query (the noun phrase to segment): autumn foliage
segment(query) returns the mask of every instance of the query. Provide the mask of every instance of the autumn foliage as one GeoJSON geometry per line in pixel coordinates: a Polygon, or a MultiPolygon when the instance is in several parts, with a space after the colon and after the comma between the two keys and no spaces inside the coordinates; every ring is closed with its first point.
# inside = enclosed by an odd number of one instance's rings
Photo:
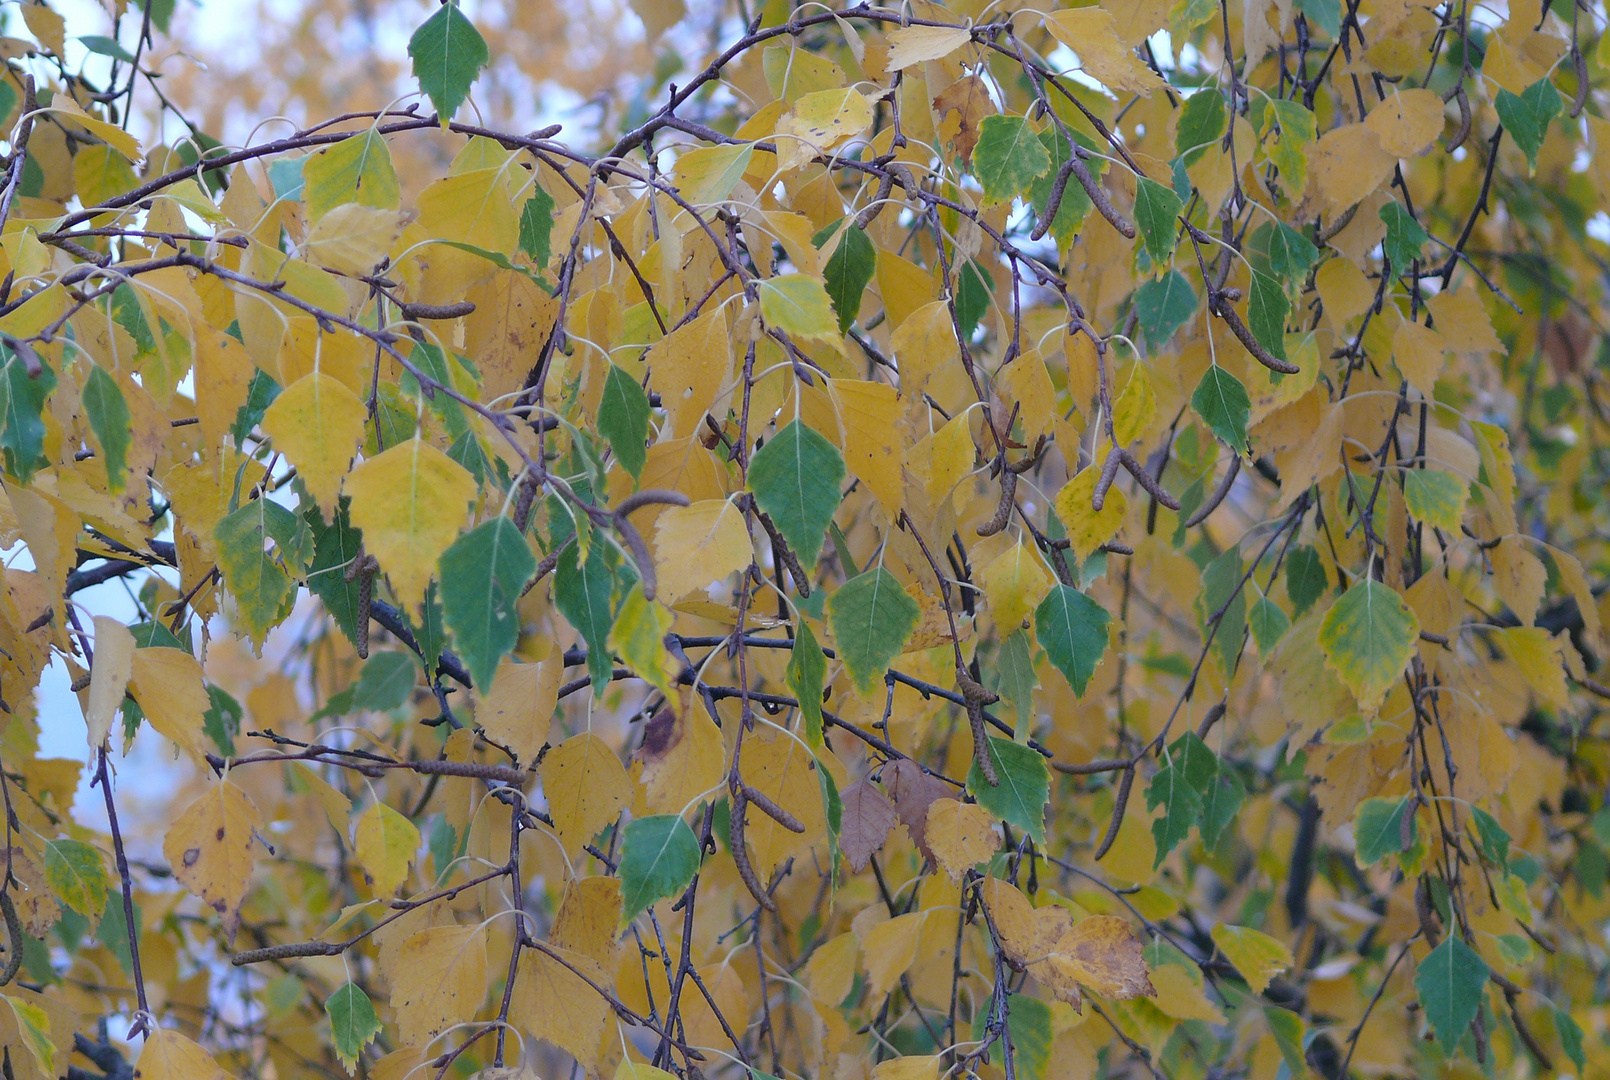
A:
{"type": "Polygon", "coordinates": [[[1610,1068],[1608,677],[1610,487],[1610,40],[1603,3],[1526,0],[1115,0],[1043,10],[965,0],[845,7],[753,0],[315,5],[264,23],[262,69],[200,66],[194,12],[169,0],[108,0],[99,16],[32,0],[0,9],[0,527],[1,1075],[12,1078],[451,1077],[664,1080],[1026,1080],[1605,1075],[1610,1068]],[[403,21],[408,47],[343,67],[344,31],[403,21]],[[559,88],[584,105],[535,118],[523,105],[559,88]]]}

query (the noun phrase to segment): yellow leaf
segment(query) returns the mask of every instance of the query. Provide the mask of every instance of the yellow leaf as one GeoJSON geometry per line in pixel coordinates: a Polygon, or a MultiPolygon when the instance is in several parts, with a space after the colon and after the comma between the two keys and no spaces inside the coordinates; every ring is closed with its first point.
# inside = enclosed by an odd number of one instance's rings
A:
{"type": "Polygon", "coordinates": [[[1565,707],[1569,701],[1569,693],[1566,681],[1560,643],[1541,627],[1510,627],[1494,632],[1501,647],[1520,671],[1527,683],[1543,701],[1557,707],[1565,707]]]}
{"type": "Polygon", "coordinates": [[[94,654],[88,700],[85,710],[89,747],[94,751],[104,744],[119,713],[132,672],[135,643],[133,636],[121,621],[96,614],[94,618],[94,654]]]}
{"type": "Polygon", "coordinates": [[[865,131],[871,124],[873,113],[871,101],[856,89],[847,87],[819,91],[803,95],[794,104],[794,109],[778,126],[779,160],[783,168],[793,168],[804,164],[812,158],[865,131]]]}
{"type": "Polygon", "coordinates": [[[174,647],[137,648],[133,656],[130,690],[154,729],[180,746],[198,766],[206,768],[206,746],[203,740],[204,715],[212,704],[203,682],[201,665],[187,652],[174,647]]]}
{"type": "Polygon", "coordinates": [[[205,1050],[171,1029],[158,1029],[147,1038],[135,1064],[134,1073],[135,1080],[227,1080],[228,1076],[205,1050]]]}
{"type": "Polygon", "coordinates": [[[1051,588],[1052,578],[1036,553],[1024,545],[1020,538],[979,571],[979,582],[984,590],[999,631],[1006,634],[1019,627],[1027,615],[1035,609],[1051,588]]]}
{"type": "Polygon", "coordinates": [[[233,942],[239,919],[239,909],[249,886],[255,859],[253,849],[254,831],[262,827],[264,821],[254,802],[227,778],[192,803],[167,830],[162,850],[177,880],[221,915],[226,936],[233,942]]]}
{"type": "Polygon", "coordinates": [[[363,437],[367,414],[364,404],[343,383],[316,370],[292,383],[274,400],[263,416],[262,427],[273,441],[274,448],[284,454],[318,504],[326,521],[334,519],[342,479],[363,437]]]}
{"type": "Polygon", "coordinates": [[[874,1068],[871,1075],[873,1080],[938,1080],[940,1060],[939,1056],[912,1056],[896,1058],[880,1062],[874,1068]]]}
{"type": "Polygon", "coordinates": [[[1417,88],[1395,91],[1371,110],[1365,121],[1366,126],[1375,134],[1385,152],[1393,158],[1413,157],[1425,150],[1442,130],[1444,125],[1444,105],[1440,95],[1430,90],[1417,88]]]}
{"type": "Polygon", "coordinates": [[[713,582],[724,581],[730,574],[747,568],[754,559],[753,546],[742,516],[729,500],[714,499],[666,509],[657,519],[655,529],[655,556],[659,600],[672,604],[692,592],[706,588],[713,582]]]}
{"type": "Polygon", "coordinates": [[[491,687],[487,690],[475,689],[475,719],[489,738],[512,751],[523,767],[532,763],[547,739],[556,704],[563,663],[562,658],[555,657],[533,663],[517,663],[508,659],[498,665],[491,687]]]}
{"type": "Polygon", "coordinates": [[[376,801],[360,817],[356,828],[355,847],[358,860],[363,864],[375,895],[382,898],[391,896],[407,879],[409,863],[413,861],[420,844],[420,833],[411,821],[385,803],[376,801]]]}
{"type": "Polygon", "coordinates": [[[1153,968],[1150,973],[1157,1008],[1169,1016],[1179,1020],[1197,1020],[1220,1025],[1226,1021],[1223,1013],[1207,999],[1199,982],[1191,978],[1192,973],[1177,964],[1163,963],[1153,968]]]}
{"type": "Polygon", "coordinates": [[[593,959],[606,967],[613,966],[617,950],[617,933],[622,907],[621,880],[617,877],[592,876],[569,881],[554,921],[551,937],[551,944],[593,959]]]}
{"type": "Polygon", "coordinates": [[[402,941],[397,961],[387,972],[391,983],[390,1002],[397,1015],[395,1030],[406,1045],[426,1044],[450,1025],[474,1015],[488,991],[485,925],[427,927],[402,941]]]}
{"type": "Polygon", "coordinates": [[[351,800],[322,777],[310,766],[300,762],[295,764],[299,781],[304,784],[324,811],[331,827],[344,834],[348,826],[351,809],[351,800]]]}
{"type": "Polygon", "coordinates": [[[856,961],[859,953],[859,942],[853,932],[846,932],[824,943],[812,955],[806,966],[804,979],[814,1001],[831,1009],[841,1003],[853,987],[856,961]]]}
{"type": "Polygon", "coordinates": [[[1019,417],[1025,436],[1031,441],[1040,435],[1052,433],[1054,419],[1057,415],[1057,393],[1050,379],[1045,363],[1038,351],[1032,350],[1020,355],[996,374],[996,387],[1005,401],[1019,403],[1019,417]]]}
{"type": "Polygon", "coordinates": [[[498,269],[466,293],[466,299],[475,304],[475,311],[463,319],[465,351],[482,375],[482,398],[489,403],[521,389],[556,323],[559,301],[542,290],[530,277],[517,271],[498,269]]]}
{"type": "Polygon", "coordinates": [[[638,757],[644,763],[640,781],[644,784],[646,809],[652,814],[679,814],[691,801],[721,785],[725,774],[722,734],[690,693],[681,694],[677,709],[664,708],[648,721],[638,757]]]}
{"type": "Polygon", "coordinates": [[[1058,41],[1077,53],[1085,73],[1119,94],[1131,93],[1147,96],[1164,82],[1118,37],[1116,20],[1112,13],[1096,6],[1050,13],[1045,16],[1046,27],[1058,41]]]}
{"type": "Polygon", "coordinates": [[[79,516],[62,500],[35,488],[11,483],[7,490],[25,542],[50,596],[59,596],[63,593],[67,575],[77,562],[77,541],[81,528],[79,516]]]}
{"type": "Polygon", "coordinates": [[[975,462],[976,450],[966,415],[957,415],[917,444],[911,456],[911,467],[923,472],[924,491],[936,505],[951,493],[962,480],[971,473],[975,462]]]}
{"type": "Polygon", "coordinates": [[[1503,601],[1525,626],[1534,622],[1542,598],[1546,590],[1547,573],[1540,559],[1529,551],[1519,537],[1511,536],[1504,539],[1488,553],[1492,568],[1493,587],[1503,601]]]}
{"type": "Polygon", "coordinates": [[[1098,511],[1091,506],[1101,467],[1093,463],[1075,475],[1056,496],[1053,505],[1067,532],[1072,552],[1081,562],[1116,535],[1127,514],[1127,498],[1118,483],[1114,482],[1108,489],[1102,510],[1098,511]]]}
{"type": "Polygon", "coordinates": [[[915,961],[919,934],[927,918],[927,912],[912,912],[888,919],[871,928],[862,938],[861,943],[870,994],[876,999],[889,992],[915,961]]]}
{"type": "Polygon", "coordinates": [[[955,362],[959,354],[951,314],[945,301],[933,301],[913,310],[891,335],[890,346],[900,365],[902,389],[909,395],[919,394],[942,366],[955,362]]]}
{"type": "Polygon", "coordinates": [[[196,408],[204,440],[204,450],[210,455],[214,455],[237,418],[239,408],[246,402],[254,370],[253,364],[243,345],[232,336],[205,325],[197,330],[193,350],[196,408]]]}
{"type": "MultiPolygon", "coordinates": [[[[55,1047],[51,1039],[51,1026],[50,1017],[41,1006],[28,1001],[19,995],[3,994],[0,998],[4,999],[10,1010],[18,1036],[14,1046],[21,1052],[25,1050],[42,1075],[55,1076],[55,1047]]],[[[28,1057],[10,1063],[20,1068],[25,1067],[28,1057]]],[[[21,942],[12,941],[11,948],[21,948],[21,942]]]]}
{"type": "Polygon", "coordinates": [[[1117,445],[1127,446],[1144,435],[1151,425],[1156,412],[1156,397],[1143,364],[1136,363],[1133,368],[1124,390],[1113,408],[1114,431],[1117,445]]]}
{"type": "Polygon", "coordinates": [[[631,805],[632,781],[614,751],[596,735],[584,733],[576,735],[554,747],[545,757],[539,769],[555,830],[567,850],[575,851],[618,818],[621,811],[631,805]]]}
{"type": "Polygon", "coordinates": [[[501,168],[486,168],[445,177],[430,184],[420,194],[417,200],[419,225],[432,237],[467,244],[508,256],[514,255],[519,235],[519,218],[510,196],[505,170],[501,168]]]}
{"type": "Polygon", "coordinates": [[[57,57],[65,58],[65,21],[62,15],[41,3],[22,3],[21,10],[23,20],[28,29],[37,39],[57,57]]]}
{"type": "Polygon", "coordinates": [[[829,392],[836,400],[845,435],[843,450],[847,468],[868,487],[893,517],[897,515],[903,501],[903,463],[905,459],[901,425],[903,406],[898,390],[887,383],[841,379],[829,381],[829,392]]]}
{"type": "Polygon", "coordinates": [[[1390,174],[1397,159],[1384,150],[1374,132],[1364,124],[1349,124],[1328,131],[1315,143],[1309,154],[1311,184],[1308,191],[1324,199],[1321,208],[1327,217],[1339,215],[1374,192],[1390,174]]]}
{"type": "Polygon", "coordinates": [[[931,804],[927,812],[926,835],[936,862],[954,882],[959,882],[968,869],[988,859],[1000,845],[1000,838],[993,815],[976,803],[966,803],[953,799],[941,799],[931,804]]]}
{"type": "Polygon", "coordinates": [[[89,207],[100,206],[115,197],[134,188],[138,181],[127,159],[112,147],[103,145],[82,148],[73,158],[74,185],[84,206],[89,207]]]}
{"type": "Polygon", "coordinates": [[[1442,336],[1435,330],[1423,324],[1402,320],[1393,333],[1391,345],[1393,360],[1404,377],[1417,389],[1429,396],[1432,392],[1444,361],[1446,351],[1442,336]]]}
{"type": "Polygon", "coordinates": [[[1074,924],[1057,942],[1048,960],[1055,969],[1072,977],[1096,994],[1120,1000],[1155,995],[1142,954],[1142,945],[1126,921],[1113,916],[1095,915],[1074,924]]]}
{"type": "Polygon", "coordinates": [[[363,534],[367,552],[376,556],[390,580],[400,603],[410,609],[421,603],[439,558],[457,536],[468,504],[476,495],[476,482],[463,467],[418,437],[391,448],[359,465],[347,476],[345,490],[351,497],[351,521],[363,534]]]}
{"type": "MultiPolygon", "coordinates": [[[[609,1004],[596,990],[558,959],[536,949],[522,951],[511,1007],[511,1020],[529,1037],[544,1040],[565,1051],[588,1068],[596,1058],[600,1035],[611,1013],[609,1004]]],[[[572,967],[586,974],[596,985],[609,986],[612,978],[602,965],[590,957],[556,947],[555,952],[572,967]]]]}
{"type": "Polygon", "coordinates": [[[401,236],[405,222],[400,211],[371,207],[355,201],[336,206],[317,221],[309,232],[303,248],[305,258],[316,265],[353,277],[369,274],[387,257],[401,236]]]}
{"type": "Polygon", "coordinates": [[[650,388],[660,394],[672,437],[681,438],[692,436],[702,427],[704,416],[731,378],[731,337],[726,316],[721,310],[714,310],[669,334],[654,344],[647,355],[650,388]]]}
{"type": "Polygon", "coordinates": [[[1220,923],[1212,927],[1211,936],[1218,947],[1242,975],[1255,994],[1261,994],[1274,976],[1292,965],[1293,958],[1286,944],[1264,933],[1249,928],[1220,923]]]}
{"type": "Polygon", "coordinates": [[[925,62],[942,59],[970,42],[971,32],[968,27],[934,26],[913,25],[892,30],[888,35],[889,49],[886,71],[898,71],[925,62]]]}
{"type": "Polygon", "coordinates": [[[68,119],[71,123],[81,127],[93,137],[107,143],[132,162],[142,157],[138,141],[129,133],[116,125],[88,114],[66,93],[57,93],[51,99],[50,105],[40,111],[53,113],[68,119]]]}

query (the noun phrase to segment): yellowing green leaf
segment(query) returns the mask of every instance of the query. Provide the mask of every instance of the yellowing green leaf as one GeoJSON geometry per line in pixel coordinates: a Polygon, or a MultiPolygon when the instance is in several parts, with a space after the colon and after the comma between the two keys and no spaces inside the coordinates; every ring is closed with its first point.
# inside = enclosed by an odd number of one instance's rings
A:
{"type": "Polygon", "coordinates": [[[1320,627],[1318,641],[1328,665],[1354,693],[1362,710],[1376,710],[1390,687],[1401,677],[1404,668],[1413,654],[1420,629],[1415,615],[1399,594],[1385,584],[1367,578],[1350,588],[1331,608],[1320,627]]]}
{"type": "Polygon", "coordinates": [[[342,480],[353,455],[362,440],[367,413],[363,403],[342,382],[316,370],[287,387],[266,410],[261,424],[280,452],[297,468],[299,476],[317,502],[327,521],[333,518],[342,480]]]}
{"type": "Polygon", "coordinates": [[[1262,993],[1275,975],[1291,966],[1293,962],[1292,954],[1286,944],[1269,935],[1253,929],[1221,923],[1212,927],[1211,936],[1218,947],[1243,976],[1254,993],[1262,993]]]}

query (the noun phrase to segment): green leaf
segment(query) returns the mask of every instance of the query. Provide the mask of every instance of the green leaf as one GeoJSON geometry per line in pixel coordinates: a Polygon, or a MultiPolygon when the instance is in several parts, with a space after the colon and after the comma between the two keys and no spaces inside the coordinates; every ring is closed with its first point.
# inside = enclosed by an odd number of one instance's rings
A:
{"type": "Polygon", "coordinates": [[[1306,1034],[1306,1027],[1301,1017],[1292,1011],[1266,1004],[1263,1008],[1263,1013],[1290,1075],[1296,1077],[1310,1075],[1304,1046],[1306,1034]]]}
{"type": "Polygon", "coordinates": [[[625,828],[619,869],[622,881],[622,926],[626,925],[657,901],[677,895],[685,889],[698,871],[701,853],[698,840],[689,826],[677,815],[658,815],[633,819],[625,828]]]}
{"type": "Polygon", "coordinates": [[[1188,837],[1191,827],[1202,820],[1204,809],[1201,797],[1182,766],[1182,762],[1175,756],[1152,779],[1148,785],[1146,795],[1148,810],[1163,809],[1163,814],[1152,821],[1151,825],[1155,843],[1154,869],[1159,867],[1176,845],[1188,837]]]}
{"type": "Polygon", "coordinates": [[[920,608],[891,573],[880,566],[847,582],[828,598],[827,609],[837,655],[860,690],[866,694],[884,675],[890,662],[899,655],[920,617],[920,608]]]}
{"type": "Polygon", "coordinates": [[[423,93],[429,97],[443,125],[450,120],[466,97],[480,70],[489,62],[489,52],[485,40],[473,24],[459,9],[454,1],[441,7],[414,32],[409,42],[408,53],[413,62],[413,72],[423,93]]]}
{"type": "Polygon", "coordinates": [[[333,1048],[345,1067],[351,1072],[355,1069],[358,1058],[362,1051],[382,1030],[382,1025],[367,994],[353,982],[348,981],[327,998],[324,1007],[330,1022],[333,1048]]]}
{"type": "Polygon", "coordinates": [[[236,757],[233,739],[239,731],[244,712],[242,704],[226,691],[208,682],[206,686],[210,704],[203,718],[203,731],[211,739],[221,755],[228,757],[236,757]]]}
{"type": "Polygon", "coordinates": [[[1246,789],[1238,773],[1229,767],[1192,731],[1175,741],[1170,749],[1171,767],[1179,769],[1200,799],[1202,806],[1198,827],[1204,847],[1210,852],[1215,849],[1223,831],[1234,818],[1246,796],[1246,789]]]}
{"type": "Polygon", "coordinates": [[[1039,845],[1045,845],[1044,814],[1049,799],[1050,775],[1043,756],[1029,746],[990,736],[986,748],[1000,783],[992,786],[981,770],[975,757],[967,777],[967,789],[980,805],[1000,819],[1023,830],[1039,845]]]}
{"type": "Polygon", "coordinates": [[[500,515],[461,535],[441,557],[439,578],[443,615],[455,649],[477,687],[490,687],[498,662],[513,649],[519,638],[520,621],[514,609],[523,587],[536,571],[536,562],[522,533],[510,519],[500,515]]]}
{"type": "Polygon", "coordinates": [[[1371,866],[1387,856],[1401,852],[1412,846],[1416,831],[1416,824],[1412,816],[1407,824],[1409,843],[1405,844],[1404,819],[1409,803],[1409,796],[1396,799],[1370,798],[1359,804],[1354,816],[1356,859],[1361,867],[1371,866]]]}
{"type": "Polygon", "coordinates": [[[128,64],[136,64],[136,58],[127,48],[114,38],[102,35],[82,35],[77,38],[89,52],[110,57],[128,64]]]}
{"type": "Polygon", "coordinates": [[[1386,226],[1386,233],[1382,242],[1383,250],[1394,274],[1408,273],[1412,262],[1418,259],[1428,235],[1415,218],[1402,204],[1392,200],[1379,209],[1379,216],[1386,226]]]}
{"type": "MultiPolygon", "coordinates": [[[[847,331],[857,318],[866,288],[875,274],[876,249],[864,231],[852,225],[844,229],[824,268],[825,287],[837,317],[840,334],[847,331]]],[[[813,237],[813,244],[819,248],[830,240],[837,229],[837,223],[823,229],[813,237]]]]}
{"type": "MultiPolygon", "coordinates": [[[[1324,31],[1329,39],[1335,40],[1340,32],[1341,0],[1297,0],[1297,7],[1311,24],[1324,31]]],[[[1300,1071],[1294,1067],[1294,1072],[1300,1071]]]]}
{"type": "Polygon", "coordinates": [[[1183,208],[1183,203],[1173,190],[1147,178],[1138,178],[1134,210],[1136,221],[1143,238],[1146,251],[1153,264],[1158,267],[1167,264],[1175,249],[1179,214],[1183,208]]]}
{"type": "Polygon", "coordinates": [[[1563,1050],[1575,1066],[1579,1075],[1585,1071],[1584,1032],[1571,1015],[1560,1007],[1554,1006],[1550,1011],[1557,1035],[1563,1050]]]}
{"type": "Polygon", "coordinates": [[[1014,707],[1017,742],[1027,742],[1035,716],[1033,691],[1039,685],[1035,667],[1033,646],[1026,630],[1019,628],[1011,633],[1001,644],[996,654],[993,669],[986,669],[985,673],[990,679],[990,686],[1014,707]]]}
{"type": "MultiPolygon", "coordinates": [[[[1073,151],[1054,127],[1040,133],[1039,137],[1050,159],[1050,166],[1046,174],[1037,179],[1030,185],[1029,194],[1037,219],[1043,220],[1049,208],[1056,177],[1073,151]]],[[[1069,178],[1048,233],[1061,245],[1069,243],[1076,235],[1093,205],[1086,190],[1077,180],[1069,178]]],[[[1093,156],[1084,161],[1093,179],[1099,177],[1105,170],[1107,163],[1103,157],[1093,156]]],[[[1078,132],[1070,132],[1076,142],[1088,149],[1092,148],[1078,132]]]]}
{"type": "Polygon", "coordinates": [[[1480,1009],[1491,968],[1456,933],[1451,935],[1419,962],[1415,979],[1421,1006],[1442,1048],[1444,1055],[1451,1055],[1480,1009]]]}
{"type": "Polygon", "coordinates": [[[1399,594],[1386,585],[1367,578],[1349,589],[1330,609],[1321,626],[1317,640],[1329,664],[1353,692],[1364,712],[1376,710],[1389,688],[1397,681],[1413,654],[1420,630],[1416,617],[1399,594]]]}
{"type": "Polygon", "coordinates": [[[519,249],[528,256],[536,267],[541,268],[547,266],[551,253],[551,236],[555,204],[551,195],[539,185],[533,184],[532,195],[522,204],[519,228],[519,249]]]}
{"type": "Polygon", "coordinates": [[[303,164],[303,198],[310,217],[316,220],[338,205],[356,203],[381,209],[396,209],[400,204],[400,185],[386,142],[376,129],[370,128],[311,155],[303,164]]]}
{"type": "Polygon", "coordinates": [[[1273,356],[1282,360],[1286,359],[1284,343],[1285,323],[1289,308],[1289,303],[1279,281],[1273,277],[1253,270],[1248,307],[1248,327],[1257,341],[1273,356]]]}
{"type": "Polygon", "coordinates": [[[380,712],[384,712],[401,707],[410,697],[415,685],[419,671],[418,661],[411,655],[398,650],[374,653],[365,663],[359,680],[354,688],[353,707],[380,712]]]}
{"type": "Polygon", "coordinates": [[[1483,852],[1491,863],[1502,868],[1507,868],[1511,838],[1508,833],[1493,816],[1477,807],[1471,807],[1474,821],[1483,852]]]}
{"type": "Polygon", "coordinates": [[[26,484],[37,469],[44,465],[43,445],[46,428],[42,418],[46,400],[57,385],[57,379],[47,361],[38,376],[30,379],[23,361],[10,349],[0,345],[0,356],[4,356],[4,365],[0,372],[0,411],[3,415],[3,428],[0,432],[0,451],[6,471],[26,484]]]}
{"type": "Polygon", "coordinates": [[[969,258],[960,262],[956,269],[956,318],[964,338],[970,338],[978,323],[989,309],[993,287],[992,279],[987,275],[976,260],[969,258]]]}
{"type": "Polygon", "coordinates": [[[816,640],[813,632],[803,619],[796,624],[796,634],[785,674],[785,682],[794,693],[805,721],[806,742],[814,749],[820,749],[823,744],[823,726],[822,699],[826,670],[826,657],[816,640]]]}
{"type": "Polygon", "coordinates": [[[1213,364],[1207,369],[1192,396],[1192,405],[1216,436],[1238,454],[1245,454],[1249,448],[1246,431],[1250,413],[1250,399],[1244,386],[1238,378],[1223,367],[1213,364]]]}
{"type": "Polygon", "coordinates": [[[587,661],[596,694],[600,694],[611,680],[613,666],[607,641],[614,619],[612,604],[613,576],[606,564],[602,544],[595,542],[590,547],[585,564],[578,564],[577,544],[571,544],[561,554],[555,569],[554,602],[566,619],[582,636],[588,647],[587,661]]]}
{"type": "Polygon", "coordinates": [[[1307,236],[1283,222],[1272,222],[1258,228],[1256,246],[1261,249],[1273,274],[1295,288],[1300,288],[1309,271],[1319,259],[1319,251],[1307,236]]]}
{"type": "MultiPolygon", "coordinates": [[[[125,972],[133,973],[133,958],[129,943],[129,928],[120,885],[109,878],[105,892],[103,912],[96,926],[96,939],[114,955],[125,972]]],[[[132,905],[136,940],[143,931],[143,910],[136,901],[132,905]]]]}
{"type": "Polygon", "coordinates": [[[1443,471],[1414,469],[1405,473],[1403,494],[1407,510],[1413,518],[1449,533],[1457,534],[1460,528],[1469,492],[1469,485],[1457,477],[1443,471]]]}
{"type": "Polygon", "coordinates": [[[1518,95],[1500,89],[1493,104],[1506,131],[1527,156],[1529,164],[1535,169],[1538,155],[1548,131],[1548,125],[1561,112],[1561,98],[1547,75],[1518,95]]]}
{"type": "Polygon", "coordinates": [[[81,397],[89,423],[99,443],[110,490],[115,493],[123,490],[130,439],[130,413],[122,391],[115,381],[100,366],[91,366],[81,397]]]}
{"type": "Polygon", "coordinates": [[[1285,577],[1287,593],[1293,605],[1295,617],[1300,618],[1316,600],[1322,596],[1329,587],[1329,579],[1318,552],[1312,546],[1303,545],[1293,548],[1287,558],[1285,566],[1285,577]]]}
{"type": "Polygon", "coordinates": [[[1217,614],[1218,620],[1213,643],[1219,653],[1224,671],[1228,674],[1234,671],[1241,648],[1245,629],[1247,607],[1242,558],[1238,547],[1231,547],[1209,562],[1202,572],[1202,590],[1196,605],[1202,631],[1205,639],[1212,618],[1217,614]]]}
{"type": "Polygon", "coordinates": [[[1046,1080],[1050,1065],[1054,1039],[1052,1014],[1048,1004],[1026,994],[1016,994],[1011,996],[1007,1028],[1010,1037],[1016,1076],[1024,1080],[1046,1080]]]}
{"type": "Polygon", "coordinates": [[[1179,113],[1175,144],[1177,154],[1183,155],[1188,165],[1193,164],[1206,153],[1208,145],[1223,136],[1227,127],[1228,112],[1222,95],[1214,85],[1208,85],[1197,90],[1185,102],[1179,113]]]}
{"type": "Polygon", "coordinates": [[[1266,657],[1290,627],[1290,619],[1280,607],[1267,596],[1261,596],[1251,606],[1246,618],[1260,653],[1266,657]]]}
{"type": "Polygon", "coordinates": [[[796,419],[783,428],[753,456],[748,473],[748,484],[760,509],[772,519],[805,568],[813,567],[821,550],[824,534],[842,497],[839,486],[845,476],[845,465],[838,449],[821,435],[796,419]]]}
{"type": "Polygon", "coordinates": [[[296,591],[287,564],[299,525],[294,513],[267,498],[257,498],[219,520],[213,534],[217,542],[219,567],[231,596],[236,600],[238,625],[259,642],[269,629],[287,616],[296,591]]]}
{"type": "Polygon", "coordinates": [[[56,839],[45,844],[45,878],[50,888],[67,907],[89,919],[98,919],[105,906],[110,880],[101,853],[87,843],[70,839],[56,839]]]}
{"type": "Polygon", "coordinates": [[[649,431],[650,403],[647,395],[635,379],[621,367],[612,363],[605,381],[598,412],[598,430],[609,442],[617,459],[636,481],[646,460],[646,445],[649,431]]]}
{"type": "Polygon", "coordinates": [[[1079,695],[1083,694],[1108,645],[1108,612],[1098,603],[1080,591],[1069,586],[1058,584],[1047,595],[1035,610],[1035,629],[1038,642],[1045,649],[1047,657],[1079,695]]]}
{"type": "Polygon", "coordinates": [[[986,206],[1008,202],[1027,191],[1032,181],[1050,172],[1052,160],[1033,127],[1024,115],[996,115],[986,116],[980,126],[978,140],[973,153],[974,174],[982,187],[986,206]]]}
{"type": "Polygon", "coordinates": [[[1176,270],[1171,270],[1161,278],[1147,281],[1136,290],[1133,303],[1138,326],[1145,343],[1147,353],[1154,356],[1160,353],[1175,333],[1192,318],[1196,310],[1198,298],[1185,276],[1176,270]]]}
{"type": "Polygon", "coordinates": [[[314,555],[306,577],[307,588],[320,599],[343,633],[355,644],[361,585],[357,580],[347,580],[345,570],[358,555],[362,542],[361,532],[350,525],[349,509],[350,499],[341,496],[334,520],[326,525],[318,508],[312,505],[303,516],[314,535],[314,555]]]}
{"type": "Polygon", "coordinates": [[[759,283],[760,313],[766,326],[795,336],[832,341],[838,337],[838,320],[822,280],[805,274],[791,272],[759,283]]]}

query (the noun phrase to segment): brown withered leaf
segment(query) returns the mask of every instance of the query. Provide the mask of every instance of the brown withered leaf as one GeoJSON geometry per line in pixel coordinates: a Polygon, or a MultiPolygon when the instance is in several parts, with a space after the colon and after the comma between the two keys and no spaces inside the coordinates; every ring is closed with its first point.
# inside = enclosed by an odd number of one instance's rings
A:
{"type": "Polygon", "coordinates": [[[982,118],[997,112],[985,84],[977,75],[968,75],[958,80],[942,91],[933,100],[933,110],[941,137],[951,140],[958,155],[969,160],[978,141],[982,118]]]}
{"type": "Polygon", "coordinates": [[[1087,917],[1064,932],[1045,961],[1055,972],[1073,980],[1100,996],[1120,1000],[1156,996],[1143,956],[1143,946],[1127,922],[1118,917],[1099,915],[1087,917]]]}
{"type": "Polygon", "coordinates": [[[873,854],[880,850],[899,819],[895,806],[883,792],[873,785],[869,777],[864,777],[846,788],[842,794],[843,805],[840,848],[853,871],[858,873],[866,868],[873,854]]]}
{"type": "Polygon", "coordinates": [[[929,807],[938,799],[956,797],[956,793],[948,784],[922,769],[918,763],[910,759],[900,759],[885,766],[882,775],[884,784],[893,798],[898,819],[907,829],[918,850],[931,862],[935,858],[926,841],[926,826],[929,807]]]}

